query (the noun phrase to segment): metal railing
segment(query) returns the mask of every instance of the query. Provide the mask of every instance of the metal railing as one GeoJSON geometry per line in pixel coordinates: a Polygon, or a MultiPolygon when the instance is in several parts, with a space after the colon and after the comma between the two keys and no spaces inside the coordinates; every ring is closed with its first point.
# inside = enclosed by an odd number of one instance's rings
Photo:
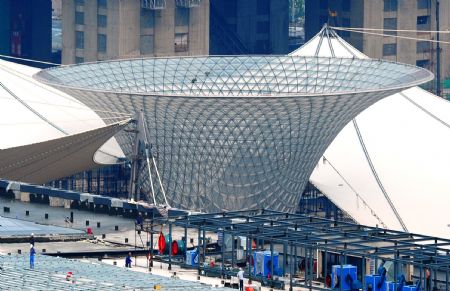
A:
{"type": "Polygon", "coordinates": [[[184,8],[192,8],[200,6],[201,2],[201,0],[176,0],[176,6],[184,8]]]}
{"type": "Polygon", "coordinates": [[[158,10],[165,9],[166,7],[166,0],[141,0],[141,8],[145,9],[158,10]]]}

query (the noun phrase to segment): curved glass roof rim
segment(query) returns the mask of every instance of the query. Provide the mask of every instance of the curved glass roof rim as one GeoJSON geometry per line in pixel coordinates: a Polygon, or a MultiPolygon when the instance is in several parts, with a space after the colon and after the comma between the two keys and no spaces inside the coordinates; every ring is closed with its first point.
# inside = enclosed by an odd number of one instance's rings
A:
{"type": "MultiPolygon", "coordinates": [[[[61,84],[56,83],[56,84],[41,77],[38,75],[42,75],[45,73],[49,75],[51,77],[55,77],[50,74],[46,71],[50,71],[56,69],[62,69],[59,67],[55,67],[57,68],[52,68],[37,73],[32,77],[36,78],[41,81],[48,84],[52,84],[63,87],[68,87],[80,90],[83,90],[83,88],[78,86],[74,86],[61,84]]],[[[155,92],[156,93],[150,92],[126,92],[127,94],[140,95],[165,95],[167,94],[163,94],[155,92]]],[[[295,92],[291,93],[276,93],[279,95],[296,95],[294,96],[305,95],[298,92],[295,92]]],[[[213,96],[191,96],[192,97],[199,97],[203,98],[208,97],[225,97],[223,96],[219,96],[215,95],[213,96]]],[[[400,64],[406,68],[407,67],[412,67],[416,69],[417,71],[417,67],[412,65],[404,64],[400,64]]],[[[385,66],[387,64],[385,63],[390,63],[399,64],[391,61],[384,61],[378,60],[382,62],[379,63],[384,63],[385,66]]],[[[142,59],[137,59],[138,60],[154,60],[154,58],[140,58],[142,59]]],[[[370,62],[372,63],[376,63],[376,60],[364,60],[368,63],[370,62]]],[[[431,72],[429,72],[430,76],[424,80],[428,79],[432,80],[433,76],[431,72]]],[[[308,59],[304,57],[300,57],[299,59],[303,59],[305,61],[305,65],[307,64],[306,59],[308,59]]],[[[113,93],[117,93],[117,90],[106,90],[108,91],[112,91],[113,93]]],[[[181,94],[186,97],[187,97],[191,95],[187,94],[181,94]]],[[[415,72],[407,75],[415,74],[419,73],[419,71],[415,72]]],[[[104,90],[99,89],[94,91],[106,91],[103,89],[104,90]]],[[[127,61],[131,62],[130,63],[136,59],[132,59],[127,61]]],[[[61,74],[63,75],[59,77],[66,76],[69,74],[61,74]]],[[[326,58],[329,59],[340,59],[338,58],[326,58]]],[[[81,65],[72,65],[75,66],[83,66],[83,64],[81,65]]],[[[103,72],[104,67],[100,66],[103,72]]],[[[255,95],[263,97],[265,95],[255,95]]],[[[103,63],[107,63],[112,61],[107,61],[103,63]]],[[[94,89],[89,89],[89,91],[93,91],[94,89]]],[[[238,97],[243,97],[245,98],[247,96],[240,96],[238,97]]],[[[189,59],[193,59],[196,57],[192,57],[189,59]]],[[[166,60],[169,58],[161,58],[166,60]]],[[[322,94],[327,96],[327,93],[322,94]]],[[[272,56],[271,56],[267,58],[272,58],[272,56]]],[[[177,57],[177,59],[182,59],[178,57],[177,57]]],[[[295,57],[291,57],[292,60],[295,57]]],[[[309,96],[312,94],[306,94],[309,96]]],[[[345,91],[344,91],[342,92],[349,93],[345,91]]],[[[319,58],[317,57],[312,57],[315,58],[319,58]]],[[[88,69],[86,68],[81,68],[84,69],[88,69]]],[[[388,89],[392,89],[390,88],[385,88],[388,89]]],[[[156,66],[152,66],[153,68],[156,66]]],[[[410,85],[406,85],[406,87],[408,86],[410,85]]],[[[173,94],[169,94],[167,95],[171,95],[173,94]]],[[[271,96],[273,95],[269,95],[269,97],[271,96]]],[[[239,55],[238,57],[235,58],[239,58],[239,55]]],[[[294,64],[296,63],[295,61],[294,64]]],[[[98,63],[93,63],[96,64],[98,63]]],[[[412,82],[415,83],[417,82],[412,82]]]]}
{"type": "MultiPolygon", "coordinates": [[[[430,75],[426,78],[403,85],[384,88],[378,88],[353,91],[345,91],[321,93],[308,93],[304,92],[300,93],[287,93],[267,94],[242,96],[240,95],[209,95],[201,96],[197,95],[181,94],[172,93],[170,94],[151,92],[118,92],[114,90],[107,90],[84,88],[74,86],[60,85],[53,84],[54,86],[59,87],[66,88],[78,91],[83,91],[126,95],[163,98],[191,98],[212,99],[216,98],[223,99],[255,99],[262,98],[266,99],[289,98],[302,98],[326,96],[353,95],[385,91],[393,91],[404,90],[430,81],[435,77],[430,71],[430,75]]],[[[50,82],[45,84],[51,84],[50,82]]]]}
{"type": "MultiPolygon", "coordinates": [[[[265,57],[272,58],[278,58],[285,57],[293,59],[333,59],[350,60],[353,62],[377,62],[399,64],[411,67],[417,68],[418,67],[410,64],[396,62],[391,60],[387,60],[374,58],[366,59],[360,59],[355,57],[351,58],[332,57],[326,56],[307,56],[285,55],[239,55],[200,55],[196,56],[164,56],[154,57],[132,58],[119,59],[99,61],[86,62],[79,64],[72,64],[57,66],[45,69],[44,71],[49,71],[63,68],[72,67],[77,67],[108,63],[122,62],[127,61],[131,62],[136,61],[144,61],[143,63],[148,60],[169,59],[202,59],[225,58],[248,58],[261,58],[265,57]]],[[[35,75],[40,73],[38,71],[35,75]]]]}

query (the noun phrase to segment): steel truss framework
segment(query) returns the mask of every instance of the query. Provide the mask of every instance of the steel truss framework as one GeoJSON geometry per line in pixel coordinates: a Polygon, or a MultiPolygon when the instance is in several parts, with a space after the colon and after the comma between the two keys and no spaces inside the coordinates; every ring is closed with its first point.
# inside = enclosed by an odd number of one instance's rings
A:
{"type": "MultiPolygon", "coordinates": [[[[68,93],[93,109],[99,109],[100,116],[108,121],[118,112],[133,114],[144,111],[150,140],[170,205],[178,208],[199,210],[206,212],[260,208],[266,208],[294,212],[298,204],[302,192],[318,160],[337,134],[352,118],[377,101],[406,88],[428,81],[433,74],[420,68],[383,61],[372,60],[286,56],[212,56],[208,57],[159,58],[112,61],[55,68],[37,73],[37,78],[68,93]]],[[[128,157],[132,147],[132,138],[124,133],[116,137],[128,157]]],[[[163,203],[161,190],[156,188],[158,203],[163,203]]]]}
{"type": "MultiPolygon", "coordinates": [[[[393,261],[395,268],[395,278],[400,275],[399,270],[400,265],[407,265],[419,268],[421,285],[426,291],[426,284],[425,275],[422,271],[425,267],[430,269],[432,287],[436,286],[437,271],[445,275],[445,288],[449,291],[450,254],[450,240],[446,239],[399,231],[367,226],[298,214],[294,214],[262,209],[172,217],[166,218],[157,218],[145,222],[144,229],[151,234],[151,239],[153,247],[153,234],[158,234],[153,225],[168,225],[170,240],[172,236],[172,229],[176,227],[184,228],[185,238],[188,242],[188,230],[197,230],[197,244],[200,248],[202,257],[206,258],[206,232],[223,232],[222,239],[227,235],[232,235],[232,239],[241,236],[247,237],[247,249],[251,248],[250,242],[255,239],[259,245],[269,245],[273,263],[273,256],[274,248],[283,249],[283,275],[289,274],[289,283],[293,287],[293,276],[296,272],[298,256],[307,257],[306,261],[305,276],[306,282],[298,285],[311,289],[324,289],[312,284],[313,276],[313,260],[317,251],[328,253],[339,254],[341,266],[347,261],[347,256],[353,256],[365,259],[393,261]]],[[[198,275],[209,268],[198,263],[198,275]]],[[[236,254],[233,246],[231,264],[232,268],[235,263],[236,254]]],[[[221,276],[229,275],[222,263],[221,276]]],[[[170,248],[167,262],[172,263],[171,252],[170,248]]],[[[327,277],[327,261],[325,258],[325,273],[323,277],[327,277]]],[[[250,263],[248,269],[249,278],[252,279],[250,263]]],[[[363,290],[365,290],[365,279],[362,275],[363,290]]],[[[365,264],[362,264],[362,274],[365,274],[365,264]]],[[[274,274],[272,262],[271,273],[274,274]]],[[[222,251],[222,258],[226,257],[222,251]]],[[[171,248],[171,239],[168,247],[171,248]]]]}

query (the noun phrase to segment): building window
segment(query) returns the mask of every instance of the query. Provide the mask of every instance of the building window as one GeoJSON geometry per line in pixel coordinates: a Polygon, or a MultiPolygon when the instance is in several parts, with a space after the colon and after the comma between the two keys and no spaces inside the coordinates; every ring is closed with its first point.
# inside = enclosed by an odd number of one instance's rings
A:
{"type": "Polygon", "coordinates": [[[75,39],[76,44],[76,48],[79,49],[84,49],[84,32],[82,31],[76,31],[76,41],[75,39]]]}
{"type": "Polygon", "coordinates": [[[429,30],[431,29],[431,25],[430,16],[428,15],[424,16],[418,16],[417,19],[417,30],[429,30]]]}
{"type": "Polygon", "coordinates": [[[431,43],[428,41],[417,41],[416,46],[416,52],[419,53],[427,53],[431,51],[431,43]]]}
{"type": "Polygon", "coordinates": [[[384,11],[397,11],[398,5],[398,0],[384,0],[384,11]]]}
{"type": "Polygon", "coordinates": [[[84,25],[84,12],[75,12],[75,24],[80,25],[84,25]]]}
{"type": "Polygon", "coordinates": [[[424,59],[426,60],[417,60],[416,62],[416,66],[418,66],[424,68],[429,68],[430,66],[430,60],[424,59]]]}
{"type": "Polygon", "coordinates": [[[145,9],[141,9],[141,17],[140,21],[141,29],[150,28],[154,27],[154,20],[155,10],[145,9]]]}
{"type": "Polygon", "coordinates": [[[175,52],[187,52],[188,50],[188,33],[176,33],[175,36],[175,40],[174,44],[175,52]]]}
{"type": "Polygon", "coordinates": [[[257,0],[256,5],[257,3],[257,15],[266,15],[270,14],[270,0],[257,0]]]}
{"type": "Polygon", "coordinates": [[[107,49],[107,36],[104,34],[98,34],[97,37],[97,51],[101,53],[106,53],[107,49]]]}
{"type": "Polygon", "coordinates": [[[75,57],[75,63],[78,64],[83,63],[84,62],[84,58],[82,57],[75,57]]]}
{"type": "Polygon", "coordinates": [[[342,11],[350,11],[351,9],[351,0],[342,0],[342,11]]]}
{"type": "Polygon", "coordinates": [[[417,0],[417,8],[420,9],[429,9],[430,7],[430,0],[417,0]]]}
{"type": "Polygon", "coordinates": [[[324,10],[328,9],[328,0],[319,0],[319,5],[320,9],[324,9],[324,10]]]}
{"type": "Polygon", "coordinates": [[[99,8],[107,8],[107,0],[97,0],[98,9],[99,8]]]}
{"type": "Polygon", "coordinates": [[[397,54],[397,44],[395,43],[391,44],[383,44],[383,56],[392,56],[397,54]]]}
{"type": "Polygon", "coordinates": [[[105,15],[98,15],[97,18],[97,26],[100,27],[107,27],[107,16],[105,15]]]}
{"type": "Polygon", "coordinates": [[[141,35],[140,38],[140,49],[141,55],[150,55],[154,53],[154,36],[152,35],[141,35]]]}
{"type": "Polygon", "coordinates": [[[76,0],[75,2],[76,6],[84,6],[85,2],[84,0],[76,0]]]}
{"type": "Polygon", "coordinates": [[[391,30],[397,30],[397,18],[384,18],[384,26],[383,26],[385,30],[384,33],[390,35],[395,35],[398,33],[395,31],[388,31],[391,30]]]}
{"type": "Polygon", "coordinates": [[[175,18],[175,26],[189,26],[189,9],[187,8],[176,7],[175,18]]]}
{"type": "Polygon", "coordinates": [[[257,24],[257,33],[264,34],[268,34],[270,31],[270,26],[268,21],[258,21],[257,24]]]}

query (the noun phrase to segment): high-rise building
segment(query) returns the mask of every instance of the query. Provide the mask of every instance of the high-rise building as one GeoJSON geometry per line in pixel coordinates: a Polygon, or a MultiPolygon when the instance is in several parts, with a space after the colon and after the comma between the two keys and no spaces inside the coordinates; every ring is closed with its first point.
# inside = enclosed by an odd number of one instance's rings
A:
{"type": "Polygon", "coordinates": [[[111,59],[147,56],[189,55],[207,55],[209,51],[209,0],[79,0],[65,0],[63,4],[63,44],[62,63],[66,64],[111,59]]]}
{"type": "Polygon", "coordinates": [[[211,0],[210,11],[210,54],[216,55],[243,54],[286,54],[288,50],[289,22],[289,0],[211,0]]]}
{"type": "Polygon", "coordinates": [[[43,61],[51,61],[51,55],[51,0],[5,0],[0,2],[0,54],[43,61]]]}
{"type": "MultiPolygon", "coordinates": [[[[365,54],[372,58],[381,58],[420,66],[429,69],[436,74],[437,54],[437,44],[426,40],[436,40],[436,33],[430,32],[436,29],[436,4],[439,0],[305,0],[305,32],[307,41],[313,37],[322,27],[324,23],[328,23],[332,26],[373,29],[382,29],[377,31],[368,31],[364,34],[355,32],[342,31],[338,32],[343,38],[365,54]],[[411,30],[420,32],[393,31],[389,30],[411,30]],[[394,36],[403,36],[415,39],[402,39],[394,36]],[[383,36],[379,34],[386,34],[391,36],[383,36]]],[[[440,30],[450,30],[450,1],[440,1],[439,11],[440,30]]],[[[450,46],[441,44],[441,70],[442,80],[450,75],[450,46]]],[[[450,34],[441,34],[439,38],[443,41],[450,41],[450,34]]]]}
{"type": "Polygon", "coordinates": [[[52,16],[56,18],[60,18],[62,14],[62,0],[52,0],[52,16]]]}

